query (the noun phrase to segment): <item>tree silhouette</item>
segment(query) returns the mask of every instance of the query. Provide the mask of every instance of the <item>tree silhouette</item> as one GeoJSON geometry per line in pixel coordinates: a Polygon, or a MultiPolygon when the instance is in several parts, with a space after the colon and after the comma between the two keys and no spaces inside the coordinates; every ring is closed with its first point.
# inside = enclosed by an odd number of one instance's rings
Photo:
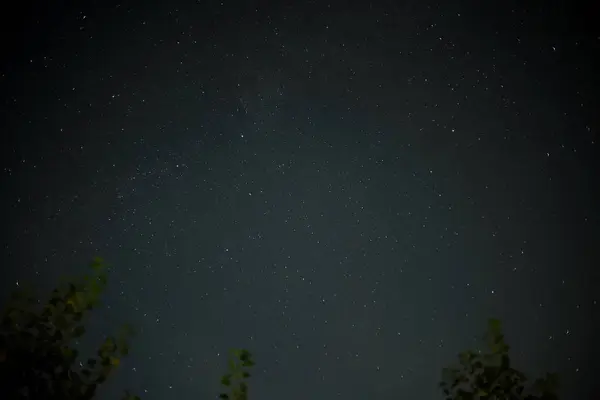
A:
{"type": "MultiPolygon", "coordinates": [[[[85,335],[85,317],[98,303],[107,283],[106,265],[102,259],[96,257],[91,264],[92,274],[86,275],[81,279],[66,280],[53,291],[48,301],[44,304],[35,298],[30,290],[21,288],[13,293],[0,321],[0,385],[3,399],[86,400],[94,398],[98,386],[105,382],[129,350],[129,341],[134,333],[130,326],[124,325],[116,336],[107,337],[97,351],[97,357],[88,358],[85,362],[78,362],[78,351],[71,346],[71,342],[85,335]]],[[[511,366],[508,345],[504,342],[500,321],[491,319],[484,337],[488,352],[470,350],[459,353],[459,365],[443,369],[440,386],[447,400],[557,400],[558,378],[556,374],[550,374],[529,383],[525,375],[511,366]]],[[[220,393],[219,398],[225,400],[248,400],[249,369],[254,365],[251,353],[245,349],[233,349],[230,354],[227,373],[222,376],[221,383],[230,393],[220,393]]],[[[122,400],[141,400],[126,390],[122,400]]]]}
{"type": "Polygon", "coordinates": [[[248,350],[242,349],[240,350],[232,350],[231,355],[228,361],[228,373],[222,376],[221,380],[221,384],[226,387],[231,389],[231,394],[221,393],[218,398],[225,400],[248,400],[248,386],[245,380],[251,376],[247,369],[254,365],[251,354],[248,350]]]}
{"type": "Polygon", "coordinates": [[[500,321],[496,319],[489,319],[488,324],[488,329],[484,337],[488,349],[486,353],[470,350],[459,353],[459,366],[444,368],[442,372],[442,380],[439,384],[447,400],[557,400],[558,376],[554,374],[548,374],[543,378],[539,378],[532,383],[528,383],[525,374],[511,367],[510,358],[508,354],[509,346],[505,343],[500,321]]]}
{"type": "MultiPolygon", "coordinates": [[[[53,290],[49,300],[42,306],[40,301],[35,298],[31,290],[21,288],[13,293],[0,322],[0,379],[4,397],[12,399],[71,399],[84,400],[93,398],[99,385],[103,383],[120,363],[120,359],[128,353],[129,346],[128,342],[133,333],[130,326],[124,325],[117,336],[107,337],[97,351],[97,357],[92,357],[83,362],[78,362],[78,351],[71,346],[71,342],[83,336],[85,332],[84,324],[86,315],[98,304],[99,298],[107,284],[106,265],[101,258],[95,258],[91,264],[92,274],[86,275],[81,279],[66,281],[53,290]]],[[[130,400],[138,398],[127,393],[124,398],[130,400]]]]}
{"type": "MultiPolygon", "coordinates": [[[[97,388],[104,383],[119,364],[122,357],[128,354],[130,340],[135,332],[126,324],[116,336],[107,337],[97,351],[97,357],[92,357],[83,362],[78,361],[78,351],[71,346],[71,342],[85,335],[85,317],[98,303],[107,283],[107,266],[101,258],[95,258],[91,264],[92,274],[86,275],[81,279],[63,280],[59,287],[53,290],[49,299],[43,306],[30,289],[21,288],[13,293],[0,321],[0,385],[3,399],[86,400],[94,398],[97,388]]],[[[221,383],[231,388],[231,394],[220,394],[222,399],[247,400],[247,386],[245,379],[250,376],[246,369],[254,364],[248,350],[233,350],[229,365],[229,372],[223,376],[221,383]]],[[[126,390],[122,400],[141,400],[126,390]]]]}

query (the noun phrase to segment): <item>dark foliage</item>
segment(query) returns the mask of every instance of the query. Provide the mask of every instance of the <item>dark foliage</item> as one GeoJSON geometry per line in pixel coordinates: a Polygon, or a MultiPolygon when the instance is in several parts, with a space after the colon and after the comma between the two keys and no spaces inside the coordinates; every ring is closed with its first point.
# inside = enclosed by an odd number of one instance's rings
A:
{"type": "Polygon", "coordinates": [[[446,400],[557,400],[558,376],[554,374],[547,374],[546,377],[537,379],[532,383],[528,383],[525,375],[511,366],[509,354],[509,346],[505,343],[500,321],[492,318],[488,324],[488,329],[484,337],[488,351],[484,353],[469,350],[459,354],[459,366],[444,368],[442,372],[442,381],[440,385],[446,400]]]}
{"type": "MultiPolygon", "coordinates": [[[[93,274],[65,282],[53,291],[48,301],[42,304],[30,291],[22,289],[14,293],[0,320],[0,386],[3,398],[9,399],[86,400],[93,399],[99,386],[106,381],[129,350],[129,341],[133,333],[132,327],[124,326],[118,335],[107,337],[97,350],[96,356],[80,362],[78,351],[72,347],[72,343],[85,334],[85,317],[97,304],[107,282],[106,266],[102,259],[96,258],[91,265],[93,274]]],[[[459,365],[443,369],[441,387],[446,400],[557,400],[558,376],[552,373],[529,383],[524,373],[512,368],[500,321],[491,319],[484,337],[488,352],[468,350],[459,354],[459,365]]],[[[233,349],[228,362],[228,372],[221,377],[221,384],[229,391],[220,394],[219,398],[225,400],[247,400],[249,371],[254,364],[251,353],[244,349],[233,349]]],[[[122,400],[141,400],[126,391],[122,400]]]]}

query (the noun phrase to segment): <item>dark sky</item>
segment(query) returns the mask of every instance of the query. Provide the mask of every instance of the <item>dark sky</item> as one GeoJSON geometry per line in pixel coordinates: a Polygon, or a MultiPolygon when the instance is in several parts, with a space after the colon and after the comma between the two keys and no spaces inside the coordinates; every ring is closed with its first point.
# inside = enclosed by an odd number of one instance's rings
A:
{"type": "Polygon", "coordinates": [[[130,355],[99,397],[112,400],[127,388],[147,399],[213,399],[217,394],[229,347],[247,347],[258,362],[250,382],[251,399],[442,399],[437,386],[441,368],[455,362],[458,351],[475,347],[489,317],[501,318],[516,366],[534,376],[553,370],[563,377],[563,399],[591,399],[597,380],[600,269],[599,158],[599,38],[595,10],[545,1],[353,2],[354,6],[315,1],[286,5],[282,2],[182,1],[154,2],[19,2],[17,11],[4,10],[0,74],[1,146],[2,274],[0,290],[6,293],[25,280],[44,291],[53,288],[62,274],[85,274],[89,261],[98,254],[113,265],[104,303],[90,318],[88,343],[93,345],[128,321],[140,330],[130,355]]]}

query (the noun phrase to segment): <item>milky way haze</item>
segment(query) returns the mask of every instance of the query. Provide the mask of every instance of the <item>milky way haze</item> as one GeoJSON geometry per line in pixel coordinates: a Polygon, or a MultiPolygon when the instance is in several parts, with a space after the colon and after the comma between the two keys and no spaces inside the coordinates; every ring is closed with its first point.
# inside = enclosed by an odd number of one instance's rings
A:
{"type": "Polygon", "coordinates": [[[502,320],[515,365],[534,377],[546,371],[561,374],[563,400],[593,397],[598,356],[600,231],[598,81],[600,42],[592,11],[545,2],[366,2],[353,7],[318,1],[295,4],[172,0],[153,5],[103,2],[21,4],[21,9],[4,16],[0,71],[2,234],[0,293],[7,293],[26,280],[42,290],[52,289],[63,274],[84,274],[92,257],[100,255],[112,265],[103,305],[92,314],[84,346],[93,347],[127,321],[139,329],[131,352],[98,397],[114,400],[126,387],[146,400],[215,398],[229,347],[247,347],[257,363],[249,385],[251,400],[284,399],[442,399],[438,384],[442,367],[455,363],[457,352],[475,347],[491,316],[502,320]]]}

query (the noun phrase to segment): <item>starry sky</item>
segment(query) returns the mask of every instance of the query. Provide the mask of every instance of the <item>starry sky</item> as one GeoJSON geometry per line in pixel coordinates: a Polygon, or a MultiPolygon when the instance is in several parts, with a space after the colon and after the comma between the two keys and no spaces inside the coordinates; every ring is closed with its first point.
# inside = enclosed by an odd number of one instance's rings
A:
{"type": "Polygon", "coordinates": [[[84,274],[92,257],[101,256],[112,265],[103,304],[90,317],[84,346],[92,348],[126,321],[138,329],[131,354],[98,396],[113,400],[127,388],[146,399],[215,399],[230,347],[249,348],[257,362],[250,384],[250,399],[442,399],[437,386],[442,368],[455,362],[457,352],[475,347],[489,317],[501,318],[516,367],[534,376],[552,370],[562,375],[562,399],[584,399],[599,390],[594,375],[600,319],[600,275],[598,161],[600,37],[591,9],[544,1],[473,1],[253,2],[172,0],[161,2],[19,2],[20,9],[1,16],[5,28],[0,59],[2,263],[0,292],[7,293],[25,280],[41,290],[52,290],[61,275],[84,274]]]}

